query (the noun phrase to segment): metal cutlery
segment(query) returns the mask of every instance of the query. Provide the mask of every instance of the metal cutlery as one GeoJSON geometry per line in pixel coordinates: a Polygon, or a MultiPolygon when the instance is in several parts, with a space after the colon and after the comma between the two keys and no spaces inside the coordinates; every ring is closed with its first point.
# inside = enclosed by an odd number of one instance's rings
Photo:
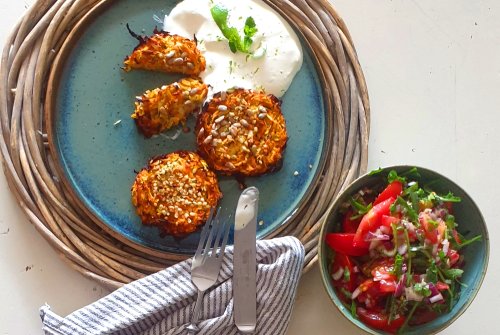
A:
{"type": "Polygon", "coordinates": [[[235,324],[241,333],[251,333],[255,331],[256,325],[256,272],[257,268],[256,261],[256,235],[259,192],[257,188],[253,187],[249,187],[241,193],[235,215],[234,244],[233,269],[234,267],[233,282],[234,314],[235,324]]]}
{"type": "Polygon", "coordinates": [[[197,298],[194,309],[192,313],[191,322],[187,329],[189,334],[195,334],[199,330],[197,325],[205,291],[215,284],[220,271],[225,248],[231,226],[231,221],[229,218],[222,223],[219,217],[221,210],[219,207],[214,218],[214,209],[211,210],[209,218],[202,230],[198,247],[193,259],[191,269],[191,280],[198,290],[197,298]],[[216,252],[220,245],[220,252],[216,252]]]}

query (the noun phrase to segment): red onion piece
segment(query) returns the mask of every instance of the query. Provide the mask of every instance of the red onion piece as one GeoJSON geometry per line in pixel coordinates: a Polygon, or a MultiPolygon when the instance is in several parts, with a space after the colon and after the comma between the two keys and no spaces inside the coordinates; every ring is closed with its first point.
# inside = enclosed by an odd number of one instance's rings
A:
{"type": "Polygon", "coordinates": [[[336,281],[338,281],[342,276],[344,272],[344,270],[341,266],[336,272],[332,274],[332,278],[336,281]]]}
{"type": "Polygon", "coordinates": [[[436,295],[440,294],[439,290],[438,290],[434,284],[434,283],[430,282],[432,283],[428,283],[429,290],[431,291],[431,297],[435,296],[436,295]]]}
{"type": "Polygon", "coordinates": [[[394,297],[400,297],[405,291],[405,284],[407,277],[406,279],[406,274],[403,274],[403,275],[400,279],[396,287],[395,294],[394,292],[394,297]]]}
{"type": "Polygon", "coordinates": [[[368,232],[368,233],[365,238],[365,241],[369,242],[370,241],[385,241],[390,240],[390,236],[386,234],[383,234],[379,231],[381,230],[378,230],[374,232],[368,232]]]}
{"type": "Polygon", "coordinates": [[[449,242],[446,238],[442,243],[443,247],[442,250],[445,255],[447,255],[447,254],[449,250],[449,242]]]}
{"type": "Polygon", "coordinates": [[[361,285],[357,287],[353,292],[351,298],[352,296],[352,300],[356,299],[362,291],[361,290],[361,285]]]}
{"type": "Polygon", "coordinates": [[[433,296],[429,298],[429,302],[431,303],[435,303],[441,301],[445,300],[444,299],[443,296],[439,293],[439,294],[433,296]]]}
{"type": "Polygon", "coordinates": [[[398,246],[398,252],[400,255],[404,255],[407,251],[408,247],[407,249],[407,244],[405,243],[398,246]]]}

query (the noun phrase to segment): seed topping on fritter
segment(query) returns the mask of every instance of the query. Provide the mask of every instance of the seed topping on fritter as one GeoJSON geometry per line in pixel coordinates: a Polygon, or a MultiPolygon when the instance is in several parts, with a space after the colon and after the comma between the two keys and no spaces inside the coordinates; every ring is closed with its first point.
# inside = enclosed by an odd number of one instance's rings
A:
{"type": "Polygon", "coordinates": [[[184,124],[188,115],[201,107],[207,95],[208,87],[198,78],[184,78],[178,82],[147,91],[141,96],[136,97],[135,110],[131,116],[136,122],[139,129],[146,137],[150,137],[179,124],[184,124]]]}
{"type": "Polygon", "coordinates": [[[198,76],[206,67],[206,60],[197,47],[196,40],[191,40],[178,35],[170,34],[167,32],[155,30],[152,36],[141,36],[131,31],[127,23],[127,28],[132,36],[139,40],[139,44],[130,55],[125,58],[124,63],[124,70],[129,71],[133,69],[140,69],[174,73],[179,73],[198,76]]]}
{"type": "Polygon", "coordinates": [[[186,234],[194,231],[207,220],[211,208],[216,206],[222,195],[219,188],[216,176],[208,167],[207,163],[194,152],[178,151],[167,155],[152,159],[147,167],[139,172],[132,187],[132,202],[143,223],[147,225],[157,225],[168,234],[177,236],[186,234]]]}
{"type": "Polygon", "coordinates": [[[200,154],[204,157],[212,168],[226,174],[237,174],[247,176],[260,175],[273,170],[281,160],[287,139],[285,120],[281,112],[280,102],[275,96],[253,91],[241,89],[232,89],[227,92],[215,94],[212,100],[205,105],[198,119],[196,130],[197,141],[200,154]]]}

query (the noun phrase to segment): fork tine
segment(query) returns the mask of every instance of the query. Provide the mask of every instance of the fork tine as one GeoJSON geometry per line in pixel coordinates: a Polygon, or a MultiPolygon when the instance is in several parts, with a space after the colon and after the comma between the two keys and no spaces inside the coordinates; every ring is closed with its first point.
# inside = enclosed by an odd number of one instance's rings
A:
{"type": "Polygon", "coordinates": [[[223,257],[225,249],[227,243],[230,230],[231,226],[232,226],[231,217],[233,215],[229,215],[228,219],[227,219],[225,227],[224,226],[225,232],[224,237],[220,250],[220,257],[223,257]]]}
{"type": "Polygon", "coordinates": [[[217,225],[218,227],[217,236],[213,245],[214,249],[213,247],[214,253],[213,251],[212,257],[215,257],[216,255],[216,251],[219,246],[225,231],[225,226],[227,222],[228,221],[225,221],[221,223],[218,222],[217,225]]]}
{"type": "Polygon", "coordinates": [[[203,248],[205,244],[205,240],[207,236],[214,212],[215,208],[212,207],[209,212],[209,216],[204,226],[200,235],[200,239],[194,258],[199,257],[201,254],[202,248],[203,248]]]}
{"type": "Polygon", "coordinates": [[[210,233],[207,239],[203,253],[203,257],[202,262],[204,262],[210,249],[211,249],[212,242],[215,234],[214,232],[217,230],[219,222],[219,216],[221,211],[219,206],[217,210],[216,214],[211,223],[211,226],[210,233]]]}

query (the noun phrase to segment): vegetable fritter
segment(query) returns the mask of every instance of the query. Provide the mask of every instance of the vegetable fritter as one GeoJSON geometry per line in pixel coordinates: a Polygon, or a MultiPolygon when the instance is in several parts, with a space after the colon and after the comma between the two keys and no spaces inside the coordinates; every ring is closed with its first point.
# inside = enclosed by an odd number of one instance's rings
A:
{"type": "Polygon", "coordinates": [[[158,71],[172,73],[179,73],[197,76],[206,69],[206,61],[204,57],[198,49],[196,40],[192,40],[166,32],[155,29],[153,35],[149,36],[140,36],[131,31],[128,25],[126,26],[132,36],[139,40],[139,44],[130,55],[125,58],[124,63],[124,70],[128,72],[133,69],[138,69],[158,71]]]}
{"type": "Polygon", "coordinates": [[[135,106],[135,110],[131,117],[135,120],[138,127],[145,137],[150,137],[181,123],[184,124],[188,115],[194,111],[200,108],[207,95],[208,87],[198,78],[184,78],[178,82],[151,90],[146,91],[143,95],[136,98],[135,106]]]}
{"type": "Polygon", "coordinates": [[[197,138],[198,150],[201,156],[205,158],[210,166],[215,170],[228,175],[257,176],[274,170],[281,161],[287,140],[287,136],[284,116],[281,112],[280,101],[273,95],[267,95],[262,92],[238,89],[228,91],[215,94],[212,100],[204,105],[203,112],[199,115],[195,132],[197,138]]]}
{"type": "Polygon", "coordinates": [[[216,176],[208,167],[207,163],[195,153],[186,151],[178,151],[166,155],[154,158],[149,162],[148,166],[141,170],[137,175],[131,190],[132,196],[132,203],[136,207],[136,211],[145,225],[153,225],[158,227],[167,234],[181,236],[193,232],[208,219],[211,208],[216,206],[222,196],[216,176]]]}

